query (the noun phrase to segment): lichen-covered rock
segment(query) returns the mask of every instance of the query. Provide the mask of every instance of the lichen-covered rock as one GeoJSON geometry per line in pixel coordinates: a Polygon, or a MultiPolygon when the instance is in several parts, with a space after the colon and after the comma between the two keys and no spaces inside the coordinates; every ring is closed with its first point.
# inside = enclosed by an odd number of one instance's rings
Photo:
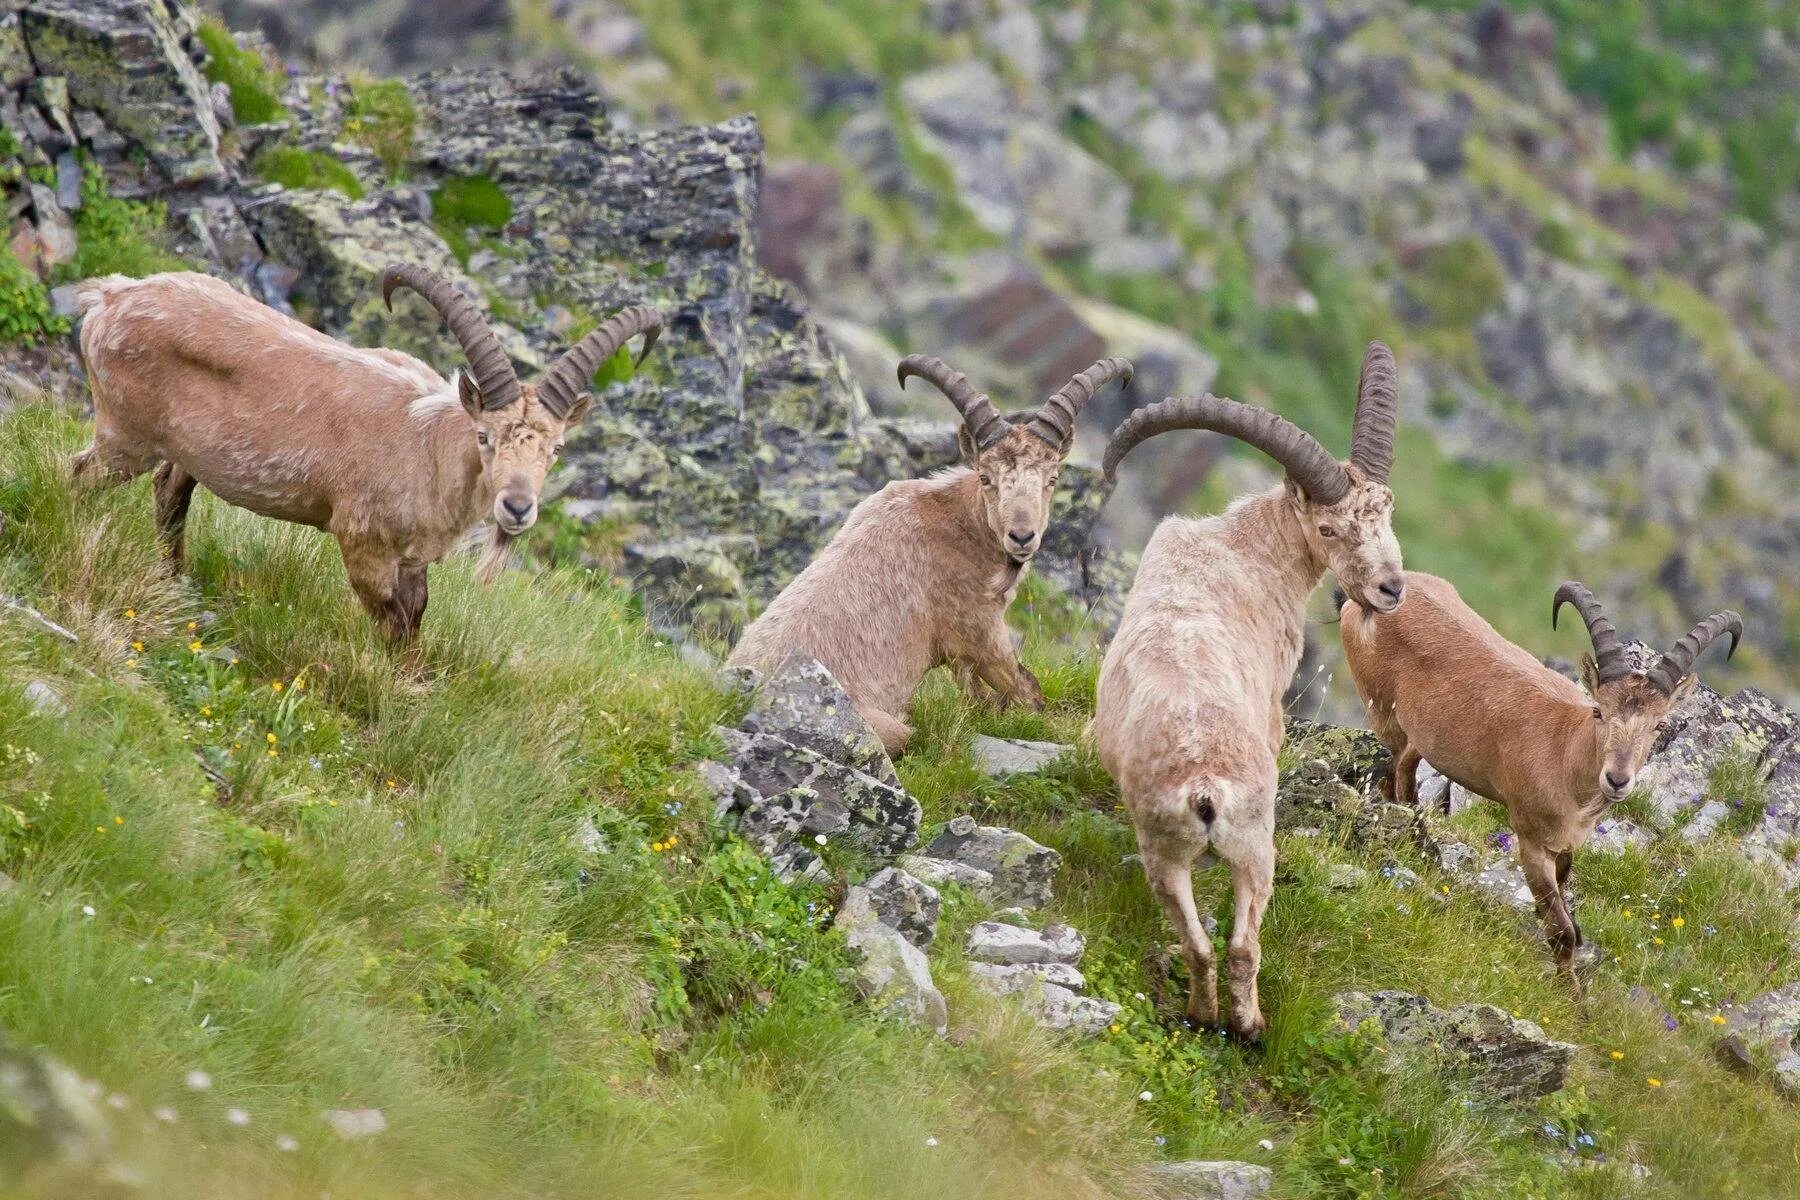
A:
{"type": "Polygon", "coordinates": [[[218,155],[220,133],[207,86],[189,48],[198,18],[196,9],[181,3],[166,4],[159,0],[31,0],[20,9],[20,32],[39,78],[64,80],[69,101],[98,115],[108,127],[137,146],[158,169],[164,182],[179,185],[223,181],[225,172],[218,155]]]}
{"type": "Polygon", "coordinates": [[[971,741],[971,752],[979,769],[989,777],[998,779],[1021,774],[1037,774],[1069,753],[1070,747],[1060,743],[991,737],[978,734],[971,741]]]}
{"type": "Polygon", "coordinates": [[[1629,849],[1645,849],[1654,843],[1655,834],[1629,818],[1602,818],[1597,824],[1593,835],[1584,845],[1590,853],[1620,854],[1629,849]]]}
{"type": "Polygon", "coordinates": [[[755,798],[746,801],[735,799],[727,812],[737,812],[740,831],[768,853],[786,837],[843,836],[867,852],[889,858],[915,846],[921,814],[917,801],[899,788],[782,739],[765,734],[749,734],[736,730],[721,730],[731,755],[730,764],[755,798]]]}
{"type": "Polygon", "coordinates": [[[1672,738],[1658,748],[1638,777],[1638,785],[1650,799],[1656,823],[1665,830],[1675,827],[1706,804],[1712,772],[1735,755],[1748,760],[1749,767],[1757,768],[1767,754],[1788,742],[1800,727],[1800,718],[1756,689],[1747,689],[1719,699],[1689,717],[1672,738]]]}
{"type": "Polygon", "coordinates": [[[1392,758],[1374,735],[1367,730],[1338,727],[1291,717],[1286,720],[1284,754],[1296,760],[1325,762],[1342,781],[1364,796],[1373,794],[1379,783],[1391,773],[1392,758]]]}
{"type": "Polygon", "coordinates": [[[993,873],[965,863],[922,855],[903,855],[897,861],[898,867],[917,878],[936,887],[953,883],[969,889],[991,903],[995,902],[995,879],[993,873]]]}
{"type": "Polygon", "coordinates": [[[1512,856],[1493,859],[1473,877],[1473,887],[1493,905],[1527,911],[1535,909],[1535,901],[1522,869],[1512,856]]]}
{"type": "Polygon", "coordinates": [[[988,899],[997,904],[1037,907],[1050,902],[1053,881],[1062,861],[1060,855],[1023,834],[1003,827],[979,826],[972,817],[965,815],[954,818],[924,850],[926,857],[946,859],[987,872],[993,879],[988,899]]]}
{"type": "Polygon", "coordinates": [[[1066,925],[1054,924],[1038,931],[998,921],[981,921],[971,928],[965,947],[965,955],[973,961],[1004,965],[1061,963],[1071,965],[1078,963],[1085,947],[1084,940],[1078,931],[1066,925]]]}
{"type": "Polygon", "coordinates": [[[1346,992],[1332,997],[1340,1022],[1349,1029],[1372,1028],[1391,1045],[1433,1053],[1445,1071],[1466,1078],[1503,1099],[1528,1100],[1561,1089],[1578,1047],[1551,1038],[1535,1022],[1510,1016],[1491,1004],[1468,1004],[1445,1010],[1433,1007],[1424,996],[1396,991],[1372,993],[1346,992]]]}
{"type": "Polygon", "coordinates": [[[880,780],[898,786],[898,776],[879,739],[830,672],[815,659],[798,651],[791,653],[764,677],[740,726],[745,732],[768,734],[808,748],[880,780]]]}
{"type": "Polygon", "coordinates": [[[1196,1160],[1153,1164],[1145,1169],[1158,1200],[1256,1200],[1268,1194],[1273,1185],[1273,1173],[1270,1168],[1245,1162],[1196,1160]]]}
{"type": "Polygon", "coordinates": [[[877,1010],[892,1013],[943,1036],[947,1030],[947,1008],[943,997],[933,982],[925,953],[884,922],[867,887],[854,887],[850,889],[835,919],[835,926],[844,932],[845,941],[862,956],[854,972],[854,983],[859,994],[877,1010]]]}
{"type": "Polygon", "coordinates": [[[972,961],[968,965],[970,977],[985,990],[995,995],[1011,995],[1042,981],[1078,992],[1086,987],[1086,979],[1076,966],[1066,963],[996,963],[972,961]]]}
{"type": "Polygon", "coordinates": [[[936,935],[941,902],[939,894],[935,888],[898,868],[887,866],[860,885],[868,894],[870,902],[882,921],[922,950],[929,949],[936,935]]]}

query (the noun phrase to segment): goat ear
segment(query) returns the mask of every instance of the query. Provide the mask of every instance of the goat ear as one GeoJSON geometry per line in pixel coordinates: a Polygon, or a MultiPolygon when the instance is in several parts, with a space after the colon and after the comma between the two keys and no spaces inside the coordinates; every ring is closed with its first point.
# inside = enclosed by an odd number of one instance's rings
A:
{"type": "Polygon", "coordinates": [[[571,427],[583,420],[590,411],[593,401],[592,393],[584,391],[578,395],[571,404],[567,413],[563,418],[563,423],[565,428],[571,427]]]}
{"type": "Polygon", "coordinates": [[[1306,509],[1310,501],[1304,490],[1295,482],[1291,476],[1283,475],[1283,484],[1285,492],[1290,502],[1298,512],[1304,515],[1306,509]]]}
{"type": "Polygon", "coordinates": [[[1693,688],[1696,682],[1696,676],[1691,673],[1682,677],[1676,684],[1670,696],[1670,702],[1671,708],[1679,704],[1693,688]]]}
{"type": "Polygon", "coordinates": [[[459,371],[457,377],[457,388],[459,400],[470,416],[478,418],[482,410],[482,397],[478,386],[469,372],[459,371]]]}
{"type": "Polygon", "coordinates": [[[1584,652],[1580,661],[1580,673],[1582,682],[1591,696],[1596,694],[1599,683],[1598,668],[1592,655],[1584,652]]]}
{"type": "Polygon", "coordinates": [[[957,431],[957,438],[959,453],[963,462],[972,467],[976,465],[977,459],[977,450],[972,436],[967,428],[966,424],[959,423],[957,431]]]}

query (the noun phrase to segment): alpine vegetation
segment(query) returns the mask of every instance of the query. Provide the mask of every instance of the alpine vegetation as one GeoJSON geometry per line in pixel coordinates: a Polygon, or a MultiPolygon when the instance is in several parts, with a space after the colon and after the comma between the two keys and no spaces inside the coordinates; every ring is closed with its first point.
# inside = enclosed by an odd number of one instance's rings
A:
{"type": "Polygon", "coordinates": [[[1287,470],[1280,487],[1238,500],[1222,515],[1204,519],[1172,516],[1162,521],[1146,547],[1118,631],[1100,667],[1093,729],[1101,761],[1116,781],[1132,818],[1147,879],[1178,933],[1191,978],[1186,1017],[1199,1025],[1219,1020],[1213,945],[1195,910],[1190,865],[1210,845],[1231,867],[1235,907],[1228,962],[1232,1032],[1258,1038],[1266,1024],[1258,1002],[1259,927],[1272,890],[1277,756],[1284,734],[1282,699],[1302,652],[1305,600],[1328,568],[1361,601],[1384,613],[1401,605],[1404,589],[1400,548],[1391,527],[1395,369],[1388,347],[1376,341],[1367,348],[1360,379],[1350,462],[1340,463],[1316,439],[1272,412],[1212,396],[1167,399],[1134,412],[1117,429],[1104,455],[1107,476],[1140,441],[1175,429],[1208,429],[1230,434],[1262,450],[1287,470]]]}
{"type": "Polygon", "coordinates": [[[1072,448],[1076,418],[1098,389],[1115,379],[1129,382],[1132,366],[1122,358],[1104,358],[1075,376],[1026,419],[1011,422],[961,374],[933,356],[910,355],[898,365],[900,384],[917,375],[942,391],[964,418],[959,440],[965,464],[925,479],[893,482],[857,506],[835,537],[748,628],[730,657],[731,665],[769,669],[796,650],[825,664],[892,755],[902,752],[912,732],[906,720],[914,690],[933,666],[951,664],[970,692],[998,703],[1015,702],[1041,709],[1043,698],[1037,679],[1019,662],[1004,616],[1046,530],[1059,469],[1072,448]]]}
{"type": "Polygon", "coordinates": [[[1594,650],[1580,664],[1586,691],[1499,634],[1440,577],[1409,571],[1403,608],[1383,614],[1350,597],[1341,603],[1341,640],[1371,727],[1393,756],[1393,778],[1382,788],[1402,804],[1416,804],[1416,771],[1421,758],[1466,789],[1503,803],[1518,841],[1519,861],[1560,968],[1577,988],[1572,959],[1583,940],[1565,896],[1574,851],[1587,841],[1609,806],[1625,798],[1653,749],[1660,724],[1693,686],[1692,662],[1721,634],[1730,634],[1729,658],[1743,632],[1739,614],[1728,610],[1706,617],[1647,670],[1632,670],[1614,626],[1591,591],[1578,582],[1564,582],[1553,595],[1552,624],[1564,603],[1575,605],[1588,630],[1594,650]]]}
{"type": "Polygon", "coordinates": [[[568,349],[536,384],[521,383],[494,332],[471,301],[446,280],[416,264],[389,268],[381,278],[384,301],[399,287],[413,288],[443,316],[471,364],[449,381],[417,359],[394,350],[353,348],[280,313],[203,274],[171,272],[139,280],[113,274],[80,286],[81,342],[97,413],[94,442],[71,461],[74,484],[127,481],[155,468],[155,518],[173,568],[182,567],[185,520],[195,486],[203,485],[227,502],[264,516],[327,530],[338,540],[351,586],[389,640],[414,641],[427,603],[426,567],[444,557],[472,525],[490,515],[496,526],[480,570],[488,582],[503,564],[508,542],[533,526],[544,478],[563,448],[564,431],[582,419],[593,401],[587,388],[595,370],[630,337],[644,333],[646,353],[662,327],[658,311],[641,305],[623,310],[568,349]]]}

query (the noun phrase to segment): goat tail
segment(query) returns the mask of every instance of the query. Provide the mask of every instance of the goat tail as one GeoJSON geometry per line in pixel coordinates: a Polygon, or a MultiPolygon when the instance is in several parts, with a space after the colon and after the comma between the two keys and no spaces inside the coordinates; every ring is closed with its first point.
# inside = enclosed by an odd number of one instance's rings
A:
{"type": "Polygon", "coordinates": [[[1209,836],[1220,815],[1236,807],[1240,794],[1240,787],[1230,779],[1209,775],[1190,778],[1181,788],[1180,795],[1185,806],[1200,824],[1204,832],[1209,836]]]}

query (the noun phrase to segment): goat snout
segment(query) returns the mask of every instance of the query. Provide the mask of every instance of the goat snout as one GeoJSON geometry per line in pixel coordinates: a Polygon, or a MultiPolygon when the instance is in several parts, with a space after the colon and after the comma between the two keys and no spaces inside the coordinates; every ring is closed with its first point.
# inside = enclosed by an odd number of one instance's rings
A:
{"type": "Polygon", "coordinates": [[[535,523],[537,506],[535,497],[528,492],[508,492],[501,493],[497,500],[495,518],[498,524],[509,533],[520,533],[535,523]]]}
{"type": "Polygon", "coordinates": [[[1610,796],[1623,796],[1632,783],[1633,775],[1628,772],[1618,772],[1612,769],[1608,769],[1603,772],[1603,781],[1610,796]]]}
{"type": "Polygon", "coordinates": [[[1038,537],[1037,529],[1030,527],[1015,527],[1008,530],[1006,541],[1009,554],[1016,558],[1028,555],[1035,550],[1038,537]]]}
{"type": "Polygon", "coordinates": [[[1404,598],[1405,584],[1403,575],[1396,574],[1383,578],[1376,582],[1364,601],[1367,606],[1380,613],[1391,612],[1398,608],[1404,598]]]}

